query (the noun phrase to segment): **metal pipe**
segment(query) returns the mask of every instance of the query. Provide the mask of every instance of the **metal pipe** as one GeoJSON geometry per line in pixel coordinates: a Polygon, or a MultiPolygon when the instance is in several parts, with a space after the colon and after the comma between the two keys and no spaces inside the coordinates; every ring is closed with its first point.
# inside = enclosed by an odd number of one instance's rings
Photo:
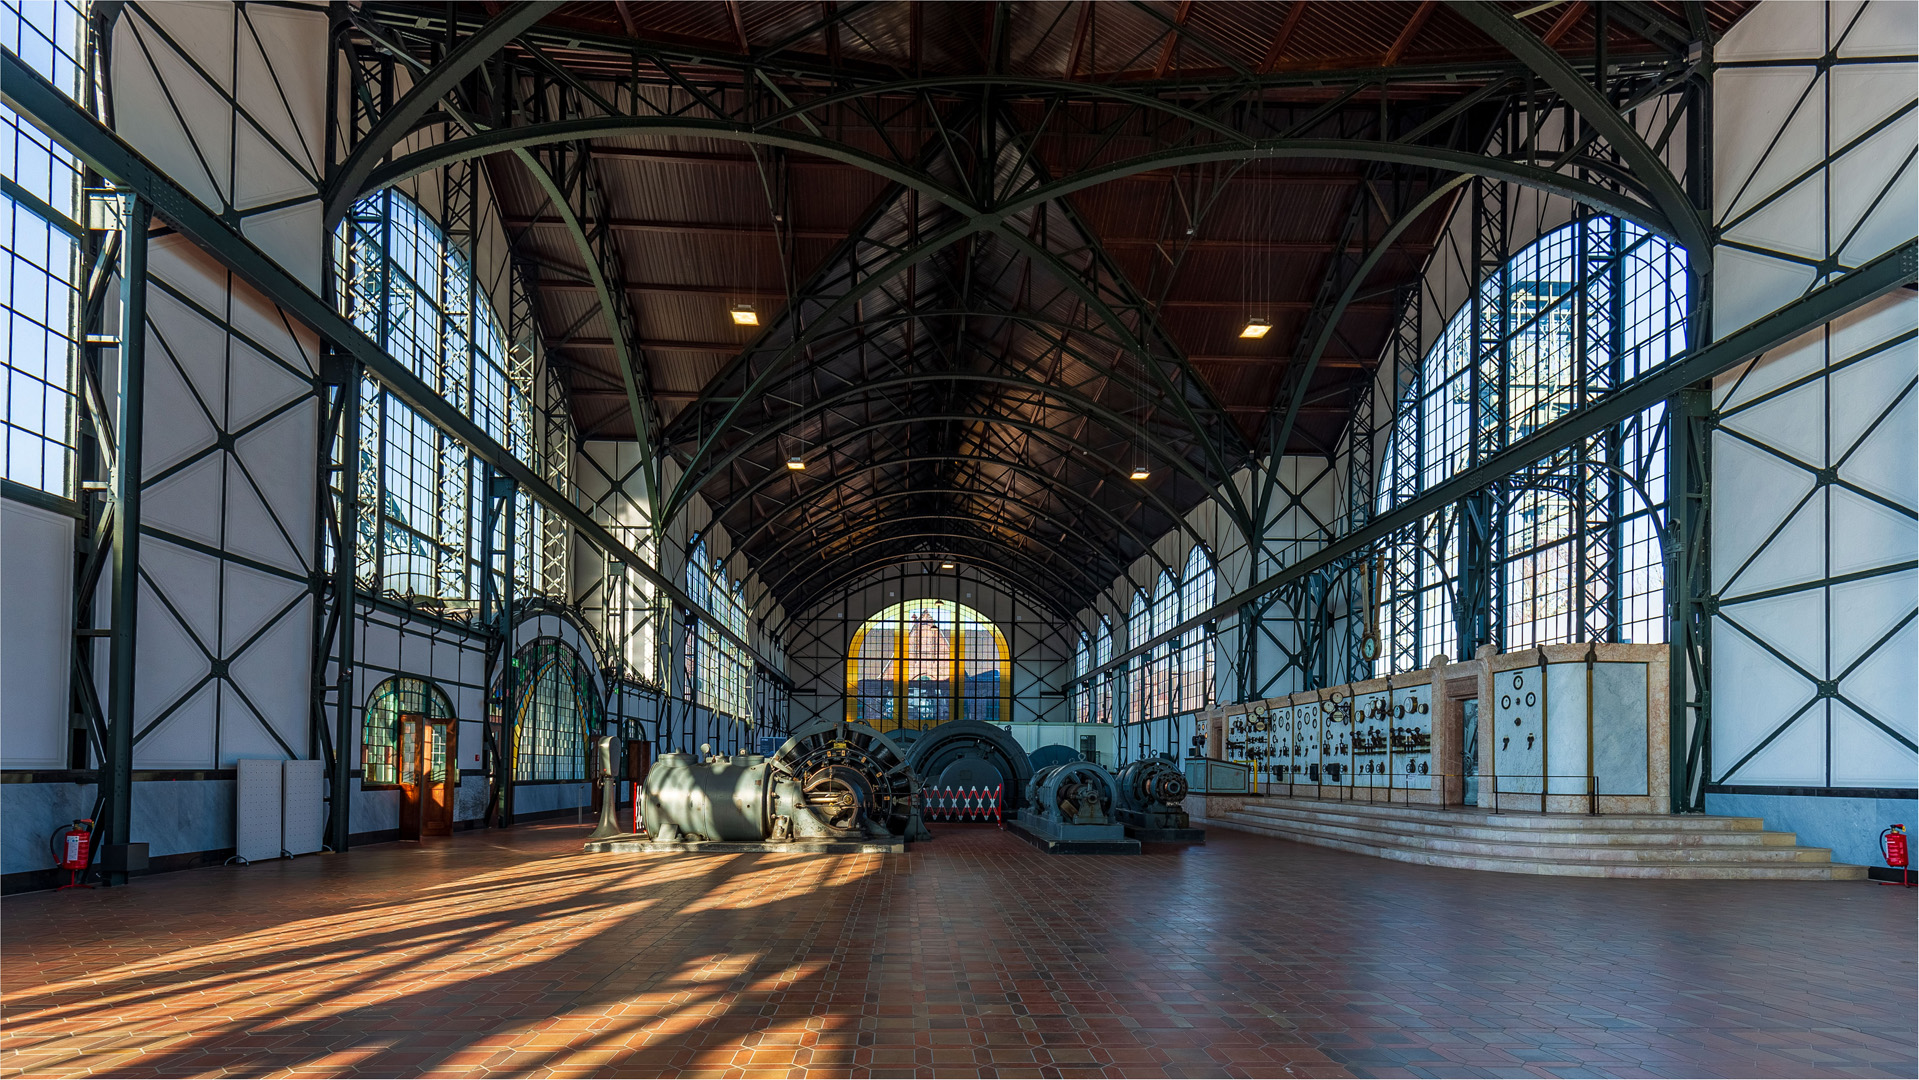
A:
{"type": "MultiPolygon", "coordinates": [[[[108,819],[102,846],[125,845],[130,841],[135,678],[143,458],[145,335],[149,239],[152,205],[136,194],[126,198],[122,258],[122,312],[120,330],[118,448],[112,480],[116,505],[112,552],[113,575],[109,689],[109,742],[106,760],[108,819]]],[[[126,885],[127,875],[124,869],[108,871],[105,884],[126,885]]]]}

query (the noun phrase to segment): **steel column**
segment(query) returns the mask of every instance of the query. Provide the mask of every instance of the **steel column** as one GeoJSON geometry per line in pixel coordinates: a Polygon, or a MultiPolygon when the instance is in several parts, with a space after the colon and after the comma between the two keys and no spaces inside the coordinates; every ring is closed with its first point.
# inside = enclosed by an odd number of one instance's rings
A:
{"type": "MultiPolygon", "coordinates": [[[[116,507],[112,551],[113,578],[108,715],[109,736],[105,766],[107,819],[100,841],[103,851],[130,843],[132,766],[135,718],[135,691],[143,454],[146,322],[149,233],[154,208],[146,199],[134,194],[126,200],[122,250],[122,299],[118,383],[120,400],[116,428],[120,439],[112,482],[116,507]]],[[[128,879],[125,870],[111,870],[104,875],[107,885],[125,885],[128,879]]]]}

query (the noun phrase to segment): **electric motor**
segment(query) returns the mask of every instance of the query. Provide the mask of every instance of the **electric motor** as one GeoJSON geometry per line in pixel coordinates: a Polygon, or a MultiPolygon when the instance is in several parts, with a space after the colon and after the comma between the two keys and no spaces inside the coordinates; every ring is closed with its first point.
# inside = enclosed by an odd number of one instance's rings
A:
{"type": "Polygon", "coordinates": [[[1121,807],[1144,813],[1180,807],[1188,792],[1188,782],[1175,761],[1169,756],[1163,755],[1134,761],[1120,769],[1117,779],[1121,807]]]}
{"type": "Polygon", "coordinates": [[[1035,775],[1028,787],[1027,796],[1029,812],[1065,825],[1103,825],[1112,823],[1118,786],[1111,772],[1093,762],[1079,761],[1050,767],[1035,775]]]}

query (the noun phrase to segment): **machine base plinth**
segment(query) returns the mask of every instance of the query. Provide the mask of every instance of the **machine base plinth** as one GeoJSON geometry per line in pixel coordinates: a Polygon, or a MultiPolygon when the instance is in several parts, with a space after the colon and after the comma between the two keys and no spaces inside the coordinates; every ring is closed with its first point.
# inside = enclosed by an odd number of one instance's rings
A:
{"type": "Polygon", "coordinates": [[[1139,854],[1141,850],[1140,841],[1131,838],[1109,839],[1085,839],[1057,838],[1036,833],[1015,820],[1005,823],[1008,831],[1049,854],[1113,854],[1122,855],[1139,854]]]}
{"type": "Polygon", "coordinates": [[[907,846],[903,838],[862,840],[736,841],[657,841],[642,835],[624,834],[585,842],[584,850],[591,853],[702,854],[777,853],[818,854],[903,854],[907,846]]]}
{"type": "Polygon", "coordinates": [[[1205,830],[1201,828],[1159,828],[1126,824],[1125,831],[1127,836],[1141,842],[1195,844],[1203,844],[1205,840],[1205,830]]]}

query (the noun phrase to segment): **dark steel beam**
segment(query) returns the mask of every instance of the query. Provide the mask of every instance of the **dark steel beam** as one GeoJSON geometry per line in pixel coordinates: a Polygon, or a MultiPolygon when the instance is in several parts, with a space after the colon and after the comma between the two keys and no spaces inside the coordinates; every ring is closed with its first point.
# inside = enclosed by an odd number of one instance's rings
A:
{"type": "Polygon", "coordinates": [[[1586,77],[1550,46],[1531,33],[1508,12],[1482,0],[1447,0],[1449,6],[1545,80],[1630,165],[1635,179],[1642,183],[1672,230],[1670,237],[1686,248],[1694,265],[1702,271],[1709,270],[1712,256],[1711,230],[1678,180],[1636,130],[1586,77]]]}
{"type": "MultiPolygon", "coordinates": [[[[951,541],[1002,549],[1016,556],[1017,561],[1039,572],[1034,581],[1052,581],[1061,588],[1060,594],[1036,593],[1036,598],[1048,602],[1060,617],[1069,619],[1068,604],[1076,601],[1080,588],[1050,566],[1035,560],[1027,553],[996,538],[942,529],[935,529],[892,534],[867,538],[838,556],[849,562],[865,550],[888,544],[910,544],[921,541],[951,541]]],[[[832,564],[822,563],[804,570],[806,575],[792,582],[791,594],[799,598],[794,610],[806,610],[816,603],[823,586],[809,592],[802,587],[818,579],[822,573],[833,573],[832,564]]],[[[876,557],[875,561],[903,561],[925,557],[913,551],[900,551],[876,557]]],[[[940,521],[945,519],[916,516],[913,521],[940,521]]],[[[781,578],[783,586],[800,567],[781,578]]],[[[993,562],[974,555],[973,559],[987,565],[993,562]]],[[[951,554],[964,557],[964,553],[955,548],[951,554]]]]}
{"type": "MultiPolygon", "coordinates": [[[[874,507],[884,501],[933,496],[983,499],[1026,510],[1061,537],[1071,536],[1083,542],[1094,554],[1103,558],[1114,570],[1114,576],[1124,576],[1131,559],[1104,549],[1093,539],[1076,527],[1078,522],[1057,518],[1049,509],[1016,497],[1009,493],[950,488],[922,488],[895,490],[869,490],[852,499],[839,501],[822,509],[835,516],[848,515],[842,523],[852,529],[864,528],[881,522],[851,519],[849,512],[874,507]]],[[[824,523],[810,521],[797,526],[792,534],[758,560],[764,565],[782,565],[780,558],[794,542],[809,538],[809,532],[817,533],[824,523]]],[[[990,524],[999,523],[986,519],[978,519],[990,524]]]]}
{"type": "Polygon", "coordinates": [[[1629,382],[1587,407],[1543,426],[1469,469],[1411,499],[1198,615],[1134,647],[1074,682],[1117,668],[1129,659],[1199,626],[1231,614],[1282,587],[1331,566],[1479,490],[1543,460],[1692,386],[1790,341],[1857,308],[1919,280],[1919,241],[1909,241],[1710,344],[1698,347],[1629,382]]]}
{"type": "MultiPolygon", "coordinates": [[[[1072,617],[1056,599],[1048,595],[1042,583],[1022,574],[965,555],[956,550],[949,553],[957,560],[964,560],[970,568],[982,576],[978,579],[958,578],[963,582],[999,589],[1011,595],[1023,594],[1064,624],[1071,622],[1072,617]],[[999,580],[985,580],[989,576],[999,580]]],[[[792,626],[819,607],[827,605],[834,590],[850,582],[863,582],[870,579],[876,572],[905,563],[929,561],[933,556],[907,552],[880,556],[862,562],[845,564],[837,575],[813,589],[807,602],[811,607],[789,613],[781,629],[792,626]]],[[[853,591],[849,588],[838,598],[841,603],[853,591]]]]}
{"type": "MultiPolygon", "coordinates": [[[[1192,164],[1283,158],[1384,161],[1481,175],[1551,192],[1637,223],[1651,231],[1684,244],[1699,220],[1688,205],[1690,223],[1674,224],[1662,207],[1644,204],[1602,185],[1577,180],[1552,169],[1468,151],[1378,139],[1253,138],[1236,131],[1220,142],[1165,149],[1096,166],[1027,190],[989,208],[976,205],[968,197],[919,170],[833,140],[772,126],[768,121],[752,123],[685,116],[597,116],[496,129],[417,151],[374,171],[361,192],[390,185],[456,161],[552,143],[643,135],[674,135],[778,147],[813,154],[856,166],[936,199],[970,219],[961,235],[993,230],[1032,209],[1081,190],[1140,173],[1192,164]]],[[[1214,128],[1214,122],[1199,117],[1181,117],[1214,128]]],[[[1086,88],[1080,84],[1063,84],[1064,93],[1086,88]]]]}
{"type": "MultiPolygon", "coordinates": [[[[820,490],[830,490],[853,479],[884,469],[920,463],[950,463],[988,465],[1030,477],[1057,492],[1084,502],[1106,518],[1115,530],[1129,537],[1163,568],[1172,569],[1157,553],[1149,539],[1136,531],[1109,508],[1093,499],[1090,494],[1037,467],[1013,460],[952,454],[944,455],[915,455],[873,463],[848,471],[835,471],[827,485],[820,490]]],[[[764,530],[776,524],[792,509],[812,506],[811,502],[796,501],[783,504],[735,544],[742,551],[764,530]]],[[[724,521],[726,514],[739,505],[743,496],[737,496],[727,503],[713,509],[713,521],[724,521]]],[[[969,495],[970,490],[942,489],[945,494],[969,495]]],[[[818,491],[808,495],[809,500],[816,498],[818,491]]]]}
{"type": "Polygon", "coordinates": [[[324,222],[328,235],[347,214],[377,163],[474,70],[545,15],[561,6],[558,0],[523,0],[506,9],[450,51],[442,62],[425,73],[399,101],[380,118],[329,179],[324,194],[324,222]]]}
{"type": "MultiPolygon", "coordinates": [[[[897,417],[865,424],[857,428],[835,434],[828,443],[815,445],[814,451],[830,449],[844,442],[890,428],[912,424],[950,422],[977,422],[984,418],[976,414],[922,414],[897,417]]],[[[1203,540],[1182,514],[1149,487],[1141,485],[1139,489],[1142,503],[1149,503],[1159,510],[1197,542],[1203,540]]],[[[1051,441],[1060,439],[1059,433],[1049,426],[1002,417],[994,420],[995,425],[1013,427],[1031,435],[1051,441]]],[[[727,505],[728,509],[740,500],[752,497],[765,487],[790,474],[785,469],[769,470],[766,475],[741,492],[734,494],[727,505]]],[[[1097,455],[1085,455],[1098,467],[1111,472],[1118,478],[1127,474],[1122,463],[1097,455]]],[[[1066,441],[1066,454],[1082,449],[1077,444],[1066,441]]],[[[716,521],[723,515],[715,514],[716,521]]]]}
{"type": "Polygon", "coordinates": [[[0,48],[0,100],[108,180],[150,201],[156,215],[292,317],[353,357],[390,392],[520,485],[521,489],[567,521],[585,541],[611,554],[653,583],[671,601],[714,621],[719,632],[770,671],[779,672],[751,643],[730,630],[668,578],[492,438],[470,418],[450,403],[216,214],[9,51],[0,48]]]}
{"type": "MultiPolygon", "coordinates": [[[[898,387],[912,388],[941,383],[969,383],[1013,387],[1046,399],[1058,400],[1073,412],[1156,452],[1169,464],[1205,488],[1230,481],[1230,473],[1223,477],[1209,477],[1193,466],[1189,460],[1147,429],[1092,400],[1065,388],[1012,375],[989,372],[947,370],[862,382],[841,393],[811,401],[795,412],[758,428],[751,436],[730,448],[689,484],[684,482],[679,487],[691,497],[754,447],[779,436],[788,427],[852,402],[867,400],[874,394],[898,387]]],[[[998,421],[996,414],[976,414],[979,421],[991,424],[998,421]]],[[[893,403],[879,398],[878,403],[893,403]]]]}
{"type": "MultiPolygon", "coordinates": [[[[149,232],[154,210],[147,198],[137,193],[127,200],[122,243],[122,295],[118,380],[119,411],[115,427],[118,437],[112,483],[115,506],[112,548],[111,626],[108,698],[108,742],[103,781],[107,819],[98,841],[103,849],[130,844],[137,646],[144,442],[149,232]]],[[[128,872],[120,869],[104,872],[105,885],[126,885],[128,872]]]]}

